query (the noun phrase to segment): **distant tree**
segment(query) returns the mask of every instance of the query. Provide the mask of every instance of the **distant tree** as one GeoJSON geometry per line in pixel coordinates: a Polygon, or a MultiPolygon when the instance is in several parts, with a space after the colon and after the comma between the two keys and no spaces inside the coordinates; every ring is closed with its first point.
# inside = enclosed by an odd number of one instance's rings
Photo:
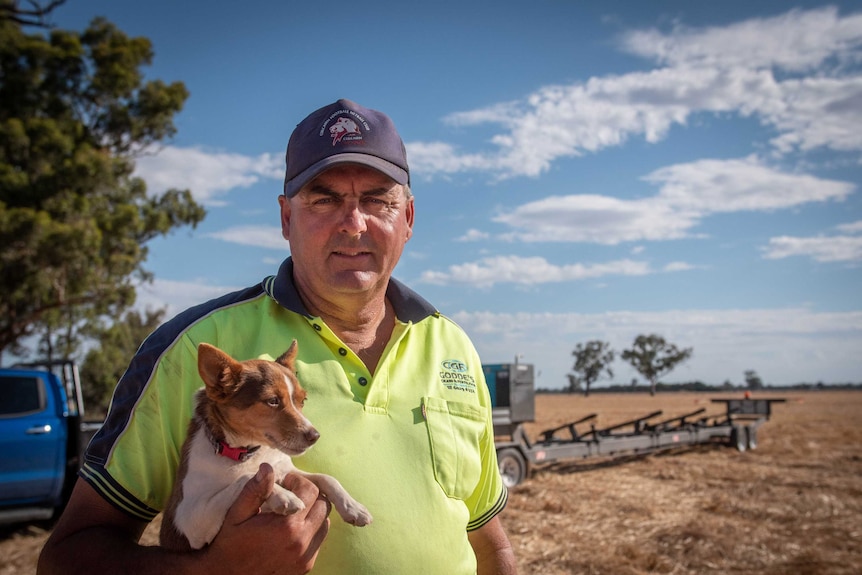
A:
{"type": "Polygon", "coordinates": [[[727,390],[732,390],[734,387],[733,383],[728,379],[726,379],[722,385],[722,389],[727,390]]]}
{"type": "Polygon", "coordinates": [[[746,370],[744,373],[744,380],[746,385],[748,389],[753,390],[759,390],[763,388],[763,383],[761,379],[754,370],[746,370]]]}
{"type": "Polygon", "coordinates": [[[648,335],[638,335],[634,341],[632,348],[622,351],[621,358],[631,364],[634,369],[650,382],[650,394],[655,396],[656,386],[660,377],[674,369],[678,364],[688,359],[692,354],[692,348],[680,349],[675,345],[667,342],[662,336],[655,334],[648,335]]]}
{"type": "Polygon", "coordinates": [[[128,366],[130,359],[143,341],[164,320],[165,309],[149,311],[142,314],[135,310],[128,311],[122,321],[116,322],[92,334],[98,345],[87,353],[80,369],[80,376],[82,384],[82,392],[87,410],[102,413],[106,411],[116,384],[128,366]]]}
{"type": "Polygon", "coordinates": [[[605,373],[609,378],[614,376],[611,367],[616,354],[610,347],[610,343],[594,340],[584,343],[578,343],[572,354],[575,358],[573,373],[568,375],[570,383],[570,391],[574,391],[583,385],[585,397],[589,395],[590,386],[605,373]]]}
{"type": "Polygon", "coordinates": [[[21,340],[37,334],[48,360],[76,349],[83,329],[100,318],[119,318],[135,300],[135,283],[152,279],[143,265],[147,256],[147,242],[174,229],[201,222],[206,213],[187,190],[170,190],[159,196],[148,195],[144,181],[132,176],[136,157],[175,134],[173,118],[189,95],[182,82],[145,81],[141,67],[150,63],[154,54],[148,38],[129,38],[105,19],[95,19],[83,33],[53,30],[48,34],[26,34],[16,14],[40,19],[59,2],[41,3],[0,0],[0,248],[0,349],[22,353],[21,340]]]}

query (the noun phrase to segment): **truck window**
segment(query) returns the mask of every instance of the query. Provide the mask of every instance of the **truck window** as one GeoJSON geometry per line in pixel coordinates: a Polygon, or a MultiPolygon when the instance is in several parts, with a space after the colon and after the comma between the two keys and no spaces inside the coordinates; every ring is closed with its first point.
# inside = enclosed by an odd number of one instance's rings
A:
{"type": "Polygon", "coordinates": [[[0,417],[41,411],[45,405],[45,391],[40,379],[33,377],[4,377],[0,378],[0,417]]]}

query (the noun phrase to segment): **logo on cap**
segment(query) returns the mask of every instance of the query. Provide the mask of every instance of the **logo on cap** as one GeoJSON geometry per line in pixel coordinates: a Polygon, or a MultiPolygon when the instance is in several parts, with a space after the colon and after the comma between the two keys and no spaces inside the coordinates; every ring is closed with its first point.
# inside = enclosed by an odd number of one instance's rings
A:
{"type": "Polygon", "coordinates": [[[356,122],[349,118],[343,117],[339,117],[337,121],[329,128],[330,135],[332,138],[332,145],[334,146],[346,138],[350,141],[361,140],[362,136],[360,129],[356,122]]]}

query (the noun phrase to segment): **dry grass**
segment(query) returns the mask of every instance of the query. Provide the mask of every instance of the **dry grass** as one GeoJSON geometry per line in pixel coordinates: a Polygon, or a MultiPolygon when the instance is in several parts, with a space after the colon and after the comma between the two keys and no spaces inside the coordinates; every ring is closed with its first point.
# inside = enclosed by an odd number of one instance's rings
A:
{"type": "MultiPolygon", "coordinates": [[[[759,429],[759,447],[755,452],[739,453],[726,447],[702,446],[646,457],[625,459],[623,463],[587,459],[537,470],[529,481],[514,489],[503,518],[519,559],[521,574],[702,574],[706,573],[759,574],[854,574],[862,572],[862,431],[859,426],[862,411],[862,392],[813,392],[784,394],[789,402],[775,405],[772,420],[759,429]]],[[[549,425],[531,425],[532,430],[557,425],[593,412],[600,413],[599,426],[612,425],[661,408],[668,417],[706,406],[710,413],[720,411],[720,405],[711,406],[704,394],[667,394],[657,396],[595,395],[588,397],[539,396],[536,414],[549,425]]]]}
{"type": "MultiPolygon", "coordinates": [[[[518,557],[521,575],[600,574],[615,575],[656,574],[759,574],[833,575],[862,573],[862,392],[821,391],[779,394],[789,402],[775,406],[772,420],[759,429],[759,447],[755,452],[739,453],[724,447],[702,446],[643,457],[608,460],[585,459],[538,469],[528,481],[512,490],[509,505],[502,517],[518,557]]],[[[539,430],[571,421],[593,412],[600,414],[597,426],[609,426],[661,408],[669,418],[706,406],[711,414],[722,407],[708,403],[715,394],[681,394],[645,395],[538,396],[536,422],[527,429],[534,437],[539,430]]],[[[35,558],[48,533],[43,527],[29,525],[0,531],[0,575],[25,575],[35,573],[35,558]]]]}

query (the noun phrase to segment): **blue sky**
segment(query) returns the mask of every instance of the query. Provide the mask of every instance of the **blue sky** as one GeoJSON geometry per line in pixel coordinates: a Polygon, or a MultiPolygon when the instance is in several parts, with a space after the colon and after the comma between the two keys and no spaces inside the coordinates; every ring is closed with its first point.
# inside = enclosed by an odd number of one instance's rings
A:
{"type": "MultiPolygon", "coordinates": [[[[147,266],[156,282],[140,289],[139,306],[169,306],[170,313],[269,276],[289,251],[278,229],[277,195],[281,192],[286,142],[293,127],[310,111],[344,97],[390,114],[406,142],[416,200],[415,232],[395,273],[469,332],[486,363],[520,360],[537,365],[539,387],[564,387],[577,343],[600,338],[622,351],[641,333],[657,333],[694,354],[664,381],[742,382],[744,370],[754,369],[766,383],[862,381],[862,8],[855,2],[534,1],[530,2],[280,2],[67,0],[52,16],[57,27],[81,30],[95,15],[105,16],[129,35],[150,37],[156,54],[146,76],[185,83],[191,95],[176,122],[176,137],[137,165],[152,194],[173,187],[189,189],[210,211],[203,225],[151,242],[147,266]]],[[[636,374],[618,359],[615,381],[628,383],[636,374]]]]}

